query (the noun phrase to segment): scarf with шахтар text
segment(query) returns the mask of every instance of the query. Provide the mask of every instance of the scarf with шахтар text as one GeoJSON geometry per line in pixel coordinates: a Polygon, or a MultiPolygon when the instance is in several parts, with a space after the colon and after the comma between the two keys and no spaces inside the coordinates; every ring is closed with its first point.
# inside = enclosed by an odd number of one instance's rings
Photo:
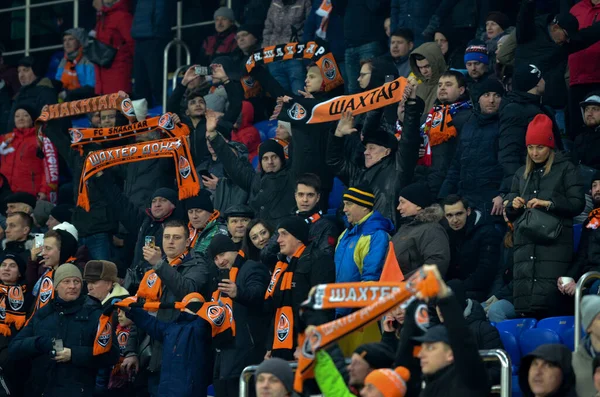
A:
{"type": "MultiPolygon", "coordinates": [[[[297,43],[295,42],[273,46],[265,47],[257,51],[250,55],[246,63],[246,70],[249,74],[258,64],[266,65],[273,62],[290,60],[295,59],[301,59],[313,61],[321,72],[323,80],[322,86],[324,91],[328,92],[344,84],[342,75],[333,55],[329,51],[325,42],[320,40],[303,43],[297,43]]],[[[250,77],[250,79],[242,78],[241,82],[247,97],[250,95],[256,95],[256,81],[250,77]]]]}
{"type": "Polygon", "coordinates": [[[179,137],[138,143],[102,150],[90,152],[85,160],[84,167],[80,177],[77,205],[89,212],[90,208],[87,181],[96,174],[101,171],[117,165],[157,158],[173,158],[177,170],[176,177],[180,200],[197,195],[200,190],[199,180],[194,166],[189,147],[188,137],[179,137]]]}
{"type": "Polygon", "coordinates": [[[298,125],[323,123],[340,120],[343,112],[352,112],[353,116],[364,113],[399,102],[404,98],[407,79],[402,76],[395,80],[365,92],[356,94],[339,96],[325,101],[321,101],[313,98],[295,98],[289,102],[283,104],[283,108],[278,117],[279,120],[286,121],[298,125]]]}
{"type": "MultiPolygon", "coordinates": [[[[381,284],[381,287],[392,288],[392,292],[384,297],[379,294],[367,294],[366,298],[372,297],[376,301],[365,307],[365,301],[347,299],[334,301],[329,300],[331,308],[354,307],[361,307],[363,308],[348,315],[318,326],[307,333],[300,334],[298,338],[298,345],[301,346],[297,369],[295,374],[294,389],[297,393],[302,393],[304,381],[314,376],[313,369],[316,352],[339,340],[343,337],[375,321],[380,317],[391,310],[399,304],[406,308],[419,292],[423,298],[430,298],[436,296],[440,286],[433,272],[426,272],[420,269],[406,282],[397,283],[395,288],[388,283],[369,283],[370,288],[381,284]]],[[[359,283],[344,283],[344,290],[349,291],[352,287],[355,291],[364,286],[359,283]]],[[[336,284],[327,285],[319,291],[315,289],[311,291],[311,295],[321,292],[332,291],[336,284]]]]}

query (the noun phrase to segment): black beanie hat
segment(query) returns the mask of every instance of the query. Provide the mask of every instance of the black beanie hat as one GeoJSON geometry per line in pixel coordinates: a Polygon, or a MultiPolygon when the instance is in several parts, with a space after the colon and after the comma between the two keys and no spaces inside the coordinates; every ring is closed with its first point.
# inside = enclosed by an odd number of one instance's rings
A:
{"type": "Polygon", "coordinates": [[[212,239],[207,249],[210,259],[214,259],[218,255],[225,252],[237,252],[238,250],[235,244],[229,236],[221,234],[216,234],[212,239]]]}
{"type": "Polygon", "coordinates": [[[400,192],[399,196],[422,208],[422,209],[431,206],[434,202],[432,195],[428,186],[424,184],[420,183],[413,183],[403,188],[400,192]]]}
{"type": "Polygon", "coordinates": [[[161,197],[166,199],[176,206],[178,202],[178,195],[176,191],[172,189],[164,187],[157,189],[152,196],[151,200],[153,200],[157,197],[161,197]]]}
{"type": "Polygon", "coordinates": [[[303,218],[296,216],[283,219],[279,224],[278,227],[279,230],[280,228],[284,229],[305,245],[308,245],[309,241],[309,226],[303,218]]]}
{"type": "Polygon", "coordinates": [[[18,279],[23,279],[25,276],[26,268],[27,264],[25,260],[19,255],[15,253],[11,252],[5,252],[1,259],[0,258],[0,263],[4,262],[4,260],[9,259],[11,259],[15,261],[18,267],[19,272],[22,276],[18,279]]]}
{"type": "Polygon", "coordinates": [[[359,346],[354,352],[360,356],[368,363],[370,367],[374,369],[387,368],[391,368],[393,364],[395,358],[388,347],[382,343],[368,343],[359,346]]]}
{"type": "Polygon", "coordinates": [[[6,197],[5,202],[6,204],[17,203],[23,203],[28,205],[32,207],[32,209],[35,208],[37,200],[35,196],[29,193],[23,192],[16,192],[6,197]]]}
{"type": "Polygon", "coordinates": [[[600,180],[600,170],[596,170],[596,171],[593,176],[592,178],[591,185],[593,185],[593,182],[599,180],[600,180]]]}
{"type": "Polygon", "coordinates": [[[211,195],[209,191],[205,189],[201,189],[198,195],[191,197],[183,201],[186,211],[192,209],[201,209],[211,213],[215,212],[214,211],[214,207],[211,199],[211,195]]]}
{"type": "Polygon", "coordinates": [[[496,23],[504,30],[506,30],[509,26],[510,28],[510,20],[508,16],[501,12],[497,11],[493,11],[488,14],[488,15],[485,21],[492,21],[496,23]]]}
{"type": "Polygon", "coordinates": [[[39,112],[34,108],[28,105],[24,104],[21,104],[16,107],[15,112],[15,114],[17,110],[25,110],[31,117],[33,124],[39,116],[39,112]]]}
{"type": "Polygon", "coordinates": [[[258,41],[259,42],[261,41],[262,37],[263,30],[261,25],[259,24],[250,23],[246,23],[241,25],[240,26],[237,30],[238,33],[244,31],[245,31],[253,35],[258,41]]]}
{"type": "Polygon", "coordinates": [[[66,263],[70,257],[74,257],[77,251],[78,245],[77,241],[72,234],[66,231],[58,229],[54,229],[60,236],[60,264],[66,263]]]}
{"type": "Polygon", "coordinates": [[[539,83],[542,78],[542,73],[535,65],[531,64],[519,64],[514,68],[513,77],[513,90],[516,91],[526,92],[532,89],[539,83]]]}
{"type": "Polygon", "coordinates": [[[481,96],[486,93],[491,92],[497,93],[499,96],[503,96],[505,92],[504,88],[501,82],[494,78],[487,78],[476,85],[476,90],[477,98],[477,102],[481,96]]]}
{"type": "Polygon", "coordinates": [[[569,12],[564,12],[554,16],[556,17],[552,20],[552,24],[556,24],[565,31],[568,36],[572,38],[578,33],[579,29],[579,21],[574,15],[569,12]]]}
{"type": "Polygon", "coordinates": [[[31,68],[33,72],[37,78],[43,77],[44,73],[44,71],[41,65],[41,62],[37,62],[35,58],[32,56],[25,56],[18,61],[17,66],[17,67],[22,66],[31,68]]]}
{"type": "Polygon", "coordinates": [[[72,213],[72,208],[74,208],[70,205],[64,204],[60,204],[56,206],[51,210],[50,215],[56,219],[59,223],[67,222],[71,223],[72,213]]]}
{"type": "Polygon", "coordinates": [[[360,184],[356,186],[348,188],[343,194],[342,199],[346,201],[349,201],[366,208],[371,209],[374,207],[375,196],[372,189],[368,185],[364,184],[360,184]]]}
{"type": "Polygon", "coordinates": [[[262,160],[262,158],[266,153],[271,152],[275,153],[282,161],[282,166],[286,165],[285,164],[285,156],[283,147],[276,141],[272,139],[268,139],[261,143],[259,147],[259,160],[262,160]]]}

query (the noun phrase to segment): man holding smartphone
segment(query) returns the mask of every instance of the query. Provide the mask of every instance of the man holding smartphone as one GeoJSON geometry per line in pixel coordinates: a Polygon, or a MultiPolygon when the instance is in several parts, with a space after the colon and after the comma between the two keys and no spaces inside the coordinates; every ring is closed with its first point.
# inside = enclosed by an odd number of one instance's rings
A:
{"type": "Polygon", "coordinates": [[[218,278],[212,282],[212,300],[227,307],[235,322],[236,337],[229,347],[219,349],[216,354],[214,376],[214,382],[216,397],[237,397],[239,393],[239,378],[243,369],[250,365],[257,365],[262,361],[266,349],[262,342],[266,339],[269,320],[262,309],[264,296],[270,279],[268,269],[261,263],[246,259],[242,251],[238,251],[235,244],[230,237],[223,235],[215,235],[209,245],[207,254],[218,270],[218,278]]]}

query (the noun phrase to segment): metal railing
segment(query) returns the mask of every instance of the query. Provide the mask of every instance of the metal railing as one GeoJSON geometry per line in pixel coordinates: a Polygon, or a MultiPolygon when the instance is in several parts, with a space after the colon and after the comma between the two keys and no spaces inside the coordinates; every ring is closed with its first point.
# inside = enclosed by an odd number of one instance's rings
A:
{"type": "MultiPolygon", "coordinates": [[[[168,64],[169,52],[172,47],[177,45],[177,48],[184,48],[186,52],[186,64],[191,64],[191,54],[188,46],[183,41],[178,39],[174,39],[166,45],[163,54],[163,94],[162,100],[163,112],[166,111],[167,106],[167,102],[168,78],[168,64]]],[[[175,74],[174,78],[174,82],[176,82],[177,74],[175,74]]],[[[178,71],[182,68],[181,66],[176,70],[178,71]]]]}
{"type": "MultiPolygon", "coordinates": [[[[510,397],[512,388],[511,363],[510,358],[504,350],[496,349],[491,350],[480,350],[479,353],[484,361],[498,361],[501,366],[501,370],[500,385],[493,386],[491,390],[494,393],[499,393],[501,397],[510,397]]],[[[239,383],[240,397],[248,397],[248,387],[250,380],[259,366],[247,366],[242,372],[239,383]]],[[[296,369],[297,365],[296,363],[290,363],[291,369],[296,369]]],[[[349,360],[345,361],[349,364],[349,360]]]]}
{"type": "Polygon", "coordinates": [[[24,20],[25,26],[24,39],[25,41],[23,50],[12,51],[3,53],[3,56],[17,55],[22,54],[27,56],[32,52],[37,52],[49,50],[54,50],[62,48],[62,44],[48,46],[35,48],[31,49],[31,9],[36,8],[68,3],[73,3],[73,27],[78,27],[79,23],[78,13],[79,14],[79,0],[53,0],[41,3],[31,4],[31,0],[25,0],[25,5],[3,9],[0,9],[0,14],[5,13],[23,10],[25,11],[25,16],[24,20]]]}
{"type": "Polygon", "coordinates": [[[575,296],[575,311],[574,315],[575,319],[574,341],[575,351],[577,351],[580,343],[581,327],[581,313],[580,308],[583,289],[585,285],[589,280],[596,279],[600,279],[600,272],[590,271],[581,276],[577,283],[576,287],[575,296]]]}

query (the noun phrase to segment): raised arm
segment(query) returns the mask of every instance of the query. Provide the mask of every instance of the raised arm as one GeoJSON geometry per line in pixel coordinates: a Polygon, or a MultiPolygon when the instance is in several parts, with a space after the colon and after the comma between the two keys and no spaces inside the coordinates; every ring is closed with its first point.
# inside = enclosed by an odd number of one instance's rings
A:
{"type": "Polygon", "coordinates": [[[346,157],[344,153],[344,143],[345,137],[357,131],[353,126],[353,117],[351,112],[344,112],[333,135],[330,135],[328,144],[326,162],[337,177],[341,179],[346,186],[350,185],[351,181],[355,179],[361,171],[359,167],[346,157]]]}

